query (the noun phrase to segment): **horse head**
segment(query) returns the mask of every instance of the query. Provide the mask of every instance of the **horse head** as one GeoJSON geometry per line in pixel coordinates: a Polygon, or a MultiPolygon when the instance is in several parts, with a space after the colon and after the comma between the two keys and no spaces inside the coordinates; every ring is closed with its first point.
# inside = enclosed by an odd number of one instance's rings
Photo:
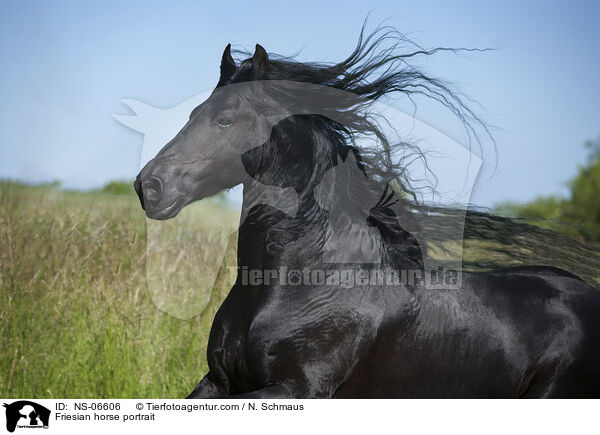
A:
{"type": "Polygon", "coordinates": [[[174,138],[163,147],[145,166],[137,176],[134,186],[148,217],[161,220],[172,218],[186,205],[192,202],[218,193],[241,183],[251,183],[255,156],[251,151],[267,141],[272,126],[285,116],[280,111],[256,110],[260,103],[264,103],[260,90],[260,80],[268,66],[268,56],[264,49],[257,44],[255,55],[238,66],[232,59],[229,44],[224,51],[221,66],[221,75],[217,86],[207,100],[192,110],[188,121],[174,138]]]}

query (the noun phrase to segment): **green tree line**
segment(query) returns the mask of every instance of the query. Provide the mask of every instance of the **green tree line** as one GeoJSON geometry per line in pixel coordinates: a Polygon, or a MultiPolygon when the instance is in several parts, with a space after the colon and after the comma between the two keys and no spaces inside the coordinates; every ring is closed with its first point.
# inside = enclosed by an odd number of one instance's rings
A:
{"type": "Polygon", "coordinates": [[[556,195],[538,198],[528,203],[521,203],[507,202],[499,204],[494,210],[498,213],[506,216],[530,219],[534,224],[562,232],[578,240],[600,243],[600,136],[598,139],[586,141],[585,146],[588,152],[587,163],[580,165],[576,176],[568,182],[569,193],[567,197],[556,195]]]}

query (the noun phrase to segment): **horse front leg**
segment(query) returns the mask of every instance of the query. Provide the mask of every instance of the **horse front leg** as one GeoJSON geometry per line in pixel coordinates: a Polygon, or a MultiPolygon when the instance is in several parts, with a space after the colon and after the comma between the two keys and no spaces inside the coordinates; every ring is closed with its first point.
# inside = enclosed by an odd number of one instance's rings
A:
{"type": "Polygon", "coordinates": [[[216,398],[223,398],[228,397],[227,393],[215,383],[210,379],[210,373],[208,373],[199,383],[193,391],[193,392],[186,397],[188,399],[216,398]]]}
{"type": "Polygon", "coordinates": [[[276,399],[293,398],[294,396],[287,387],[277,385],[269,386],[261,389],[245,393],[237,394],[228,394],[221,389],[217,384],[210,380],[209,375],[206,375],[194,390],[186,399],[205,399],[209,398],[216,399],[276,399]]]}

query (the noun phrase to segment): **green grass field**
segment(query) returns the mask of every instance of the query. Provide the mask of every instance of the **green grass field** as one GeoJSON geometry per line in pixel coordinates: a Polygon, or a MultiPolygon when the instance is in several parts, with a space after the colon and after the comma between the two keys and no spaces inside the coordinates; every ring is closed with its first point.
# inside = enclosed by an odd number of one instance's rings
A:
{"type": "MultiPolygon", "coordinates": [[[[215,236],[210,224],[226,222],[231,227],[238,219],[236,213],[215,203],[203,202],[185,209],[177,225],[167,224],[158,233],[151,223],[147,229],[159,235],[152,238],[153,248],[146,257],[146,220],[135,196],[68,192],[52,187],[31,187],[9,182],[0,182],[0,397],[69,398],[182,398],[191,391],[207,370],[205,352],[209,329],[215,312],[230,287],[229,271],[220,273],[214,289],[188,271],[191,260],[202,263],[222,260],[211,253],[214,240],[194,240],[194,231],[215,236]],[[181,302],[182,293],[177,293],[183,281],[195,299],[187,305],[202,313],[183,321],[158,309],[152,300],[146,278],[146,261],[152,262],[153,255],[170,258],[170,276],[179,276],[180,282],[167,282],[164,291],[176,289],[170,304],[181,302]],[[171,247],[158,246],[163,240],[178,241],[171,247]],[[183,254],[167,252],[183,245],[183,254]]],[[[152,282],[158,263],[149,266],[148,281],[152,282]]],[[[221,243],[229,234],[217,234],[221,243]]],[[[228,249],[228,259],[235,258],[235,253],[228,249]]]]}

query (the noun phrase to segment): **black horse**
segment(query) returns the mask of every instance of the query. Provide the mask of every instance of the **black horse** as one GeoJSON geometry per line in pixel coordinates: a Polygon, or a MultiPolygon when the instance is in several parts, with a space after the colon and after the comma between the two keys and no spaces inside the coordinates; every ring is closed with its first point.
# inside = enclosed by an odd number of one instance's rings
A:
{"type": "Polygon", "coordinates": [[[214,318],[207,351],[209,370],[189,398],[260,397],[276,398],[457,397],[600,397],[600,293],[581,279],[561,269],[539,266],[506,268],[483,273],[463,272],[444,288],[433,288],[424,281],[426,251],[419,212],[401,167],[390,160],[392,147],[368,112],[369,103],[389,93],[429,96],[441,102],[462,118],[476,119],[471,111],[441,82],[407,66],[410,57],[435,53],[419,49],[403,54],[377,48],[398,34],[384,29],[362,39],[349,58],[335,65],[306,63],[270,56],[259,44],[251,57],[236,65],[228,45],[222,57],[220,81],[210,97],[192,112],[188,124],[141,171],[134,184],[148,218],[171,219],[188,203],[243,183],[244,197],[238,244],[238,267],[255,274],[252,280],[242,272],[214,318]],[[359,133],[372,134],[383,145],[379,153],[363,149],[352,140],[359,133]],[[393,270],[413,272],[406,282],[390,282],[376,274],[393,270]],[[293,213],[276,206],[279,192],[282,203],[290,199],[283,192],[294,192],[293,213]],[[288,280],[268,279],[262,271],[293,271],[288,280]],[[345,274],[354,276],[352,280],[339,280],[345,274]],[[263,201],[268,189],[271,201],[263,201]]]}

